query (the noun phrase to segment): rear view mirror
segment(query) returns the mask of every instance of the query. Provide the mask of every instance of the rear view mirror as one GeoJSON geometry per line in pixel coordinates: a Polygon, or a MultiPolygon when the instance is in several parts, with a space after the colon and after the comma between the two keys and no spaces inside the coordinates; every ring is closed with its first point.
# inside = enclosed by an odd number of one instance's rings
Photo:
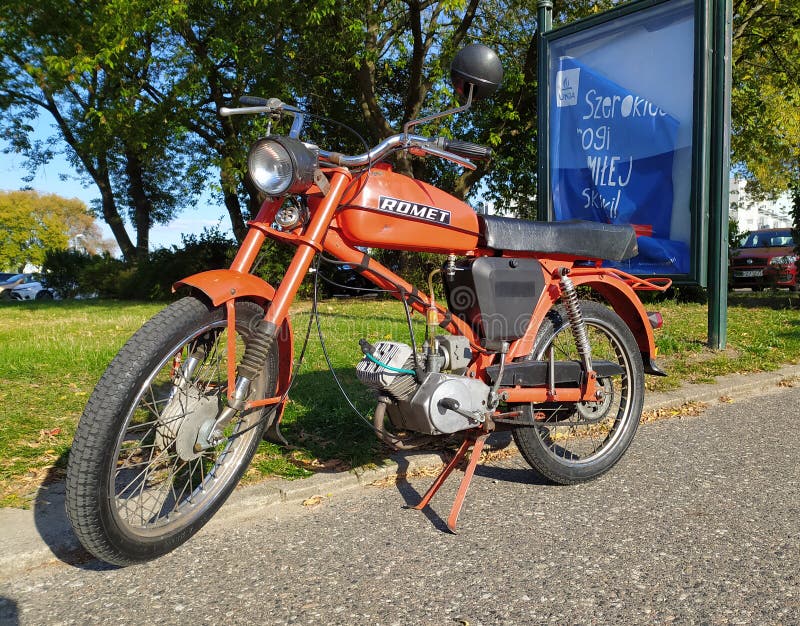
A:
{"type": "Polygon", "coordinates": [[[502,82],[503,74],[502,64],[496,52],[487,46],[480,44],[472,44],[465,47],[458,52],[451,63],[451,81],[456,92],[464,98],[468,98],[472,85],[472,100],[476,101],[491,96],[499,87],[502,82]]]}

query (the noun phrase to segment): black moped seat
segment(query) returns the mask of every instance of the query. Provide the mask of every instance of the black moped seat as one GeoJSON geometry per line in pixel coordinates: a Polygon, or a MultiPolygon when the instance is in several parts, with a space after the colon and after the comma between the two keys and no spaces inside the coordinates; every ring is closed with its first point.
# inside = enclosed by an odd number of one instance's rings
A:
{"type": "Polygon", "coordinates": [[[585,258],[621,261],[635,256],[638,252],[635,232],[632,226],[608,224],[580,220],[560,222],[544,222],[494,216],[479,215],[481,242],[487,248],[503,251],[533,252],[547,254],[560,254],[585,258]]]}

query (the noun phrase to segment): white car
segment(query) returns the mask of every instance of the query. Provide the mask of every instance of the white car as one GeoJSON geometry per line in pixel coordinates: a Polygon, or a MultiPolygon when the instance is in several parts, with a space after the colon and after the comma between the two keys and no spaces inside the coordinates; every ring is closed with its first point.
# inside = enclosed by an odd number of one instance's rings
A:
{"type": "Polygon", "coordinates": [[[36,274],[25,274],[22,282],[12,289],[10,293],[11,298],[17,300],[52,300],[55,295],[54,291],[43,284],[40,276],[36,274]]]}
{"type": "Polygon", "coordinates": [[[10,299],[11,290],[22,282],[24,278],[24,274],[14,273],[0,273],[0,299],[10,299]]]}

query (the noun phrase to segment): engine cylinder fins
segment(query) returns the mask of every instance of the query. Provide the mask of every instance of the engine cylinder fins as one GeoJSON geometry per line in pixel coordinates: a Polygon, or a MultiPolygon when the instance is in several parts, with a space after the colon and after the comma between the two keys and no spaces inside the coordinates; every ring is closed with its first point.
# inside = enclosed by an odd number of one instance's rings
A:
{"type": "Polygon", "coordinates": [[[391,370],[414,370],[415,362],[412,348],[404,343],[385,341],[380,341],[373,346],[372,359],[365,357],[357,364],[356,371],[357,377],[362,383],[395,400],[402,400],[410,398],[419,386],[414,375],[391,370]]]}

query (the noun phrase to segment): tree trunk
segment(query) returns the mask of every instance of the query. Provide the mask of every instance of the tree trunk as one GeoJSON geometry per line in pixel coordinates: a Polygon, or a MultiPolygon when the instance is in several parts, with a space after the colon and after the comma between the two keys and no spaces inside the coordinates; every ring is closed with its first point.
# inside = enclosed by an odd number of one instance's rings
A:
{"type": "Polygon", "coordinates": [[[238,242],[242,241],[247,231],[247,227],[242,215],[241,206],[238,196],[234,191],[224,190],[224,202],[230,218],[234,235],[238,242]]]}
{"type": "Polygon", "coordinates": [[[102,214],[104,221],[108,224],[125,260],[130,261],[134,260],[136,256],[136,249],[125,228],[124,223],[116,207],[116,203],[109,185],[98,182],[98,187],[100,190],[102,206],[102,214]]]}
{"type": "Polygon", "coordinates": [[[136,249],[126,229],[122,218],[117,207],[108,173],[108,167],[104,156],[99,156],[96,164],[87,156],[81,160],[90,166],[87,169],[98,188],[101,194],[102,214],[104,221],[108,224],[125,260],[131,263],[136,257],[136,249]]]}
{"type": "Polygon", "coordinates": [[[143,168],[140,160],[133,150],[129,148],[126,152],[126,172],[129,184],[128,192],[134,207],[134,219],[137,236],[135,257],[137,262],[142,262],[147,260],[149,256],[149,233],[152,221],[151,217],[153,209],[152,202],[148,196],[144,186],[143,168]]]}

